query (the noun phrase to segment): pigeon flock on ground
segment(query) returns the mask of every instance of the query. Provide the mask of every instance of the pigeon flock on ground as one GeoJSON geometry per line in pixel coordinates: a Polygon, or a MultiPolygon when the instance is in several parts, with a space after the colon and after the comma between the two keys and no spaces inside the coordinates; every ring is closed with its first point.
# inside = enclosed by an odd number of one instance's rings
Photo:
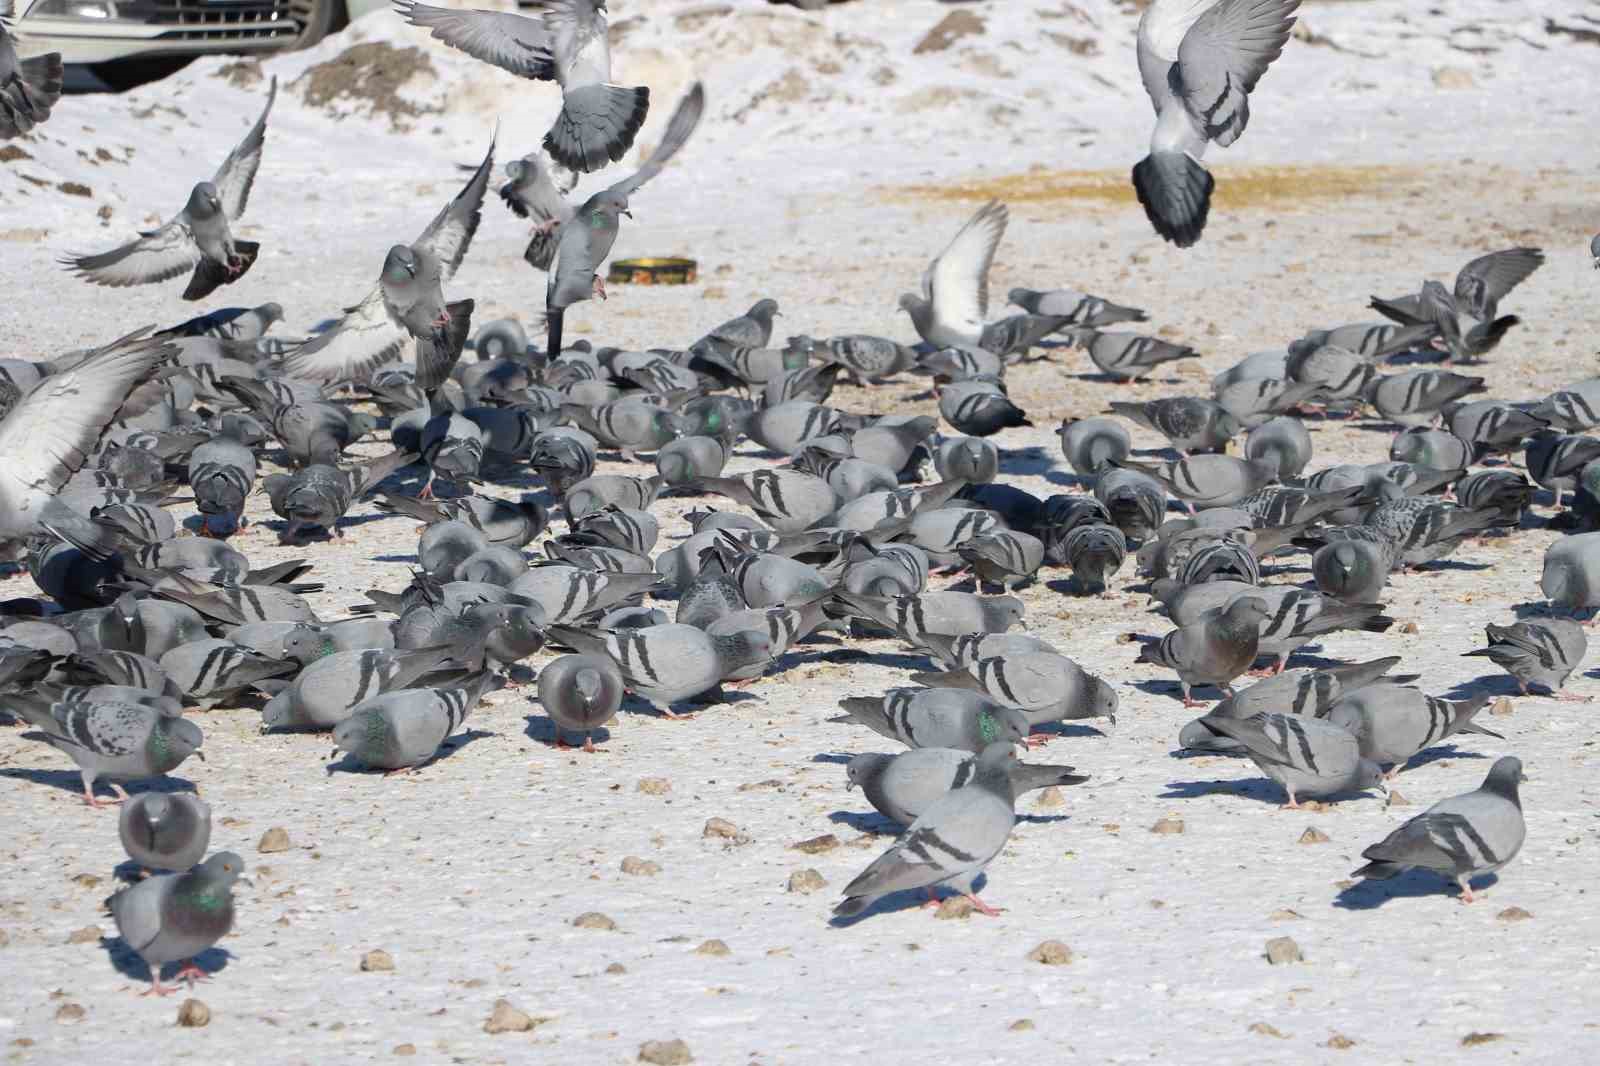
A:
{"type": "MultiPolygon", "coordinates": [[[[844,781],[905,832],[844,889],[836,920],[864,915],[900,892],[975,894],[1012,831],[1018,794],[1087,780],[1074,767],[1018,761],[1069,721],[1116,722],[1117,690],[1026,628],[1016,588],[1053,569],[1081,596],[1146,586],[1173,626],[1136,653],[1179,683],[1186,707],[1215,692],[1223,698],[1180,730],[1181,749],[1244,756],[1280,785],[1288,807],[1380,789],[1425,748],[1461,734],[1511,743],[1475,720],[1488,698],[1441,699],[1395,658],[1294,669],[1295,652],[1313,641],[1334,657],[1341,631],[1389,628],[1380,596],[1392,572],[1429,566],[1472,537],[1515,537],[1539,487],[1550,490],[1570,534],[1548,550],[1541,590],[1551,609],[1488,627],[1481,655],[1530,690],[1559,695],[1588,650],[1582,617],[1600,602],[1600,377],[1539,397],[1490,398],[1471,370],[1518,322],[1499,308],[1544,262],[1538,248],[1512,248],[1471,259],[1446,286],[1371,301],[1384,320],[1311,329],[1216,376],[1211,393],[1113,402],[1110,414],[1062,424],[1059,446],[1080,490],[1040,499],[1006,482],[993,433],[1030,422],[1005,389],[1009,365],[1081,351],[1111,381],[1133,381],[1195,350],[1136,332],[1146,312],[1068,289],[1010,291],[1014,314],[992,318],[987,274],[1009,220],[1005,204],[984,204],[934,259],[902,306],[919,343],[867,335],[773,339],[779,302],[767,298],[685,346],[632,351],[562,341],[563,311],[592,297],[629,202],[690,138],[706,104],[695,84],[640,170],[573,206],[558,167],[590,173],[625,155],[651,106],[649,90],[611,85],[603,0],[548,0],[527,14],[442,9],[400,0],[400,12],[447,44],[526,77],[558,80],[564,105],[540,152],[511,163],[501,199],[535,227],[526,258],[549,274],[544,351],[511,319],[472,328],[473,300],[445,295],[482,221],[495,147],[414,241],[386,251],[376,285],[328,330],[302,343],[269,338],[282,307],[229,308],[41,363],[0,360],[0,539],[42,594],[0,604],[0,710],[79,768],[88,804],[121,803],[119,836],[132,863],[154,872],[107,901],[123,940],[149,964],[154,993],[171,962],[182,980],[204,976],[192,960],[231,928],[240,857],[209,849],[212,809],[189,793],[125,792],[205,755],[200,709],[260,715],[263,729],[326,733],[353,764],[397,774],[427,766],[487,692],[514,685],[552,720],[558,745],[593,741],[620,712],[688,719],[726,685],[782,685],[785,653],[822,632],[851,644],[898,642],[927,663],[902,686],[840,700],[841,717],[896,747],[851,758],[844,781]],[[312,611],[317,548],[369,496],[379,510],[418,522],[416,563],[337,620],[312,611]],[[1387,453],[1364,465],[1317,465],[1308,419],[1365,418],[1397,427],[1387,453]],[[261,492],[307,558],[262,568],[228,543],[261,492]],[[930,379],[937,408],[875,418],[851,412],[846,393],[910,374],[930,379]],[[691,535],[668,548],[652,506],[666,493],[698,496],[691,535]],[[532,474],[546,491],[507,500],[474,487],[532,474]],[[1170,458],[1133,455],[1129,423],[1164,435],[1170,458]],[[723,466],[747,438],[771,461],[734,477],[723,466]],[[182,536],[168,505],[191,497],[200,514],[199,536],[182,536]],[[347,462],[349,445],[376,434],[393,445],[385,456],[347,462]],[[1271,581],[1298,552],[1309,556],[1310,582],[1271,581]],[[602,452],[639,464],[637,476],[594,474],[602,452]]],[[[1156,229],[1182,246],[1199,239],[1212,182],[1196,157],[1244,131],[1248,93],[1286,41],[1298,0],[1156,0],[1139,26],[1138,61],[1159,118],[1150,154],[1133,177],[1156,229]]],[[[68,260],[89,282],[120,287],[190,276],[185,297],[199,300],[251,269],[258,247],[230,234],[263,167],[275,82],[254,127],[168,223],[115,250],[68,260]]],[[[1476,791],[1442,800],[1365,850],[1364,879],[1428,869],[1461,887],[1513,860],[1523,843],[1519,759],[1504,755],[1476,791]]],[[[60,85],[60,62],[18,61],[0,33],[0,136],[43,122],[60,85]]]]}

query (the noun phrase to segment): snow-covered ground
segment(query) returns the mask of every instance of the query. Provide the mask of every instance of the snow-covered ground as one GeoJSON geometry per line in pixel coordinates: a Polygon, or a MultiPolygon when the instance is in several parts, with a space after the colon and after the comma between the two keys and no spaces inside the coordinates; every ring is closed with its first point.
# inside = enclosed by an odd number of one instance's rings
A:
{"type": "MultiPolygon", "coordinates": [[[[1397,781],[1409,808],[1357,797],[1316,813],[1279,811],[1280,792],[1244,761],[1173,757],[1183,713],[1169,673],[1138,665],[1122,634],[1166,629],[1134,593],[1130,561],[1109,599],[1073,599],[1041,583],[1024,590],[1026,625],[1119,688],[1117,730],[1073,729],[1036,756],[1092,775],[1052,808],[1031,798],[984,894],[1005,916],[941,921],[914,907],[831,927],[836,891],[891,840],[844,781],[844,754],[894,747],[859,729],[826,723],[841,695],[879,693],[922,665],[885,641],[859,662],[820,642],[784,660],[784,670],[686,723],[625,714],[598,755],[554,751],[530,689],[498,692],[471,717],[470,741],[413,778],[327,772],[327,737],[259,735],[250,709],[200,713],[209,761],[181,767],[217,812],[213,846],[238,850],[252,867],[224,968],[196,993],[212,1010],[208,1028],[175,1028],[175,1003],[143,999],[90,928],[115,936],[99,909],[120,856],[113,813],[84,809],[65,757],[0,732],[0,1040],[7,1062],[181,1061],[633,1062],[645,1040],[682,1038],[700,1063],[1155,1061],[1586,1061],[1600,1042],[1596,937],[1586,898],[1599,846],[1591,706],[1528,697],[1488,723],[1507,737],[1449,744],[1397,781]],[[1394,897],[1340,888],[1363,848],[1430,802],[1473,787],[1500,752],[1525,760],[1526,849],[1471,908],[1420,875],[1394,897]],[[489,1035],[482,1026],[500,997],[541,1021],[531,1032],[489,1035]],[[1045,938],[1071,946],[1071,965],[1046,967],[1025,957],[1045,938]],[[1264,942],[1289,935],[1306,961],[1269,966],[1264,942]],[[272,826],[289,830],[290,850],[259,855],[256,841],[272,826]],[[702,837],[710,817],[734,822],[747,842],[702,837]],[[393,972],[360,972],[360,957],[377,948],[393,955],[393,972]],[[803,868],[828,882],[813,895],[786,889],[803,868]],[[614,930],[574,927],[584,912],[607,914],[614,930]],[[793,846],[827,833],[839,843],[812,854],[793,846]],[[658,864],[655,875],[623,873],[627,856],[658,864]],[[1181,836],[1148,831],[1175,816],[1181,836]]],[[[1136,10],[1104,0],[857,1],[814,14],[752,1],[613,0],[618,80],[653,87],[646,151],[685,86],[703,78],[711,103],[699,133],[669,169],[637,196],[615,254],[693,254],[703,274],[694,288],[626,288],[569,314],[568,334],[626,346],[684,344],[764,295],[781,301],[780,333],[872,332],[911,339],[895,301],[982,198],[997,194],[1013,207],[991,287],[1071,285],[1149,309],[1160,334],[1197,345],[1205,358],[1140,388],[1086,379],[1087,357],[1067,351],[1012,371],[1012,392],[1037,425],[1004,433],[1005,479],[1042,496],[1070,485],[1052,434],[1061,417],[1101,412],[1109,399],[1204,391],[1209,373],[1317,327],[1370,319],[1369,293],[1398,294],[1498,246],[1542,245],[1550,261],[1505,304],[1524,319],[1483,370],[1494,396],[1525,399],[1594,372],[1600,284],[1587,255],[1600,153],[1590,100],[1600,49],[1545,22],[1600,32],[1596,3],[1308,3],[1300,37],[1260,83],[1247,136],[1213,160],[1219,195],[1203,243],[1181,253],[1155,239],[1125,182],[1152,125],[1132,59],[1136,10]],[[977,33],[916,52],[935,22],[954,14],[977,33]]],[[[282,86],[243,236],[263,243],[262,259],[226,301],[285,305],[285,335],[301,334],[368,292],[388,245],[416,237],[499,129],[499,161],[533,149],[557,106],[556,92],[477,64],[384,13],[307,52],[261,64],[282,86]],[[364,43],[389,71],[428,66],[378,101],[307,105],[305,71],[364,43]]],[[[265,86],[228,60],[208,60],[134,94],[66,98],[40,134],[0,154],[0,353],[37,358],[191,314],[175,285],[111,292],[69,278],[56,256],[111,245],[173,212],[257,116],[265,86]]],[[[1332,636],[1319,654],[1344,662],[1402,653],[1429,693],[1449,694],[1483,675],[1482,626],[1537,598],[1541,553],[1557,534],[1536,527],[1464,548],[1442,569],[1394,578],[1385,601],[1414,631],[1332,636]]],[[[346,541],[283,549],[264,522],[238,539],[255,560],[312,559],[324,618],[407,577],[415,524],[395,518],[360,522],[346,541]]],[[[450,294],[478,299],[478,321],[542,311],[543,279],[520,260],[527,232],[495,201],[450,294]]],[[[1317,464],[1385,458],[1387,432],[1316,422],[1317,464]]],[[[833,397],[853,410],[933,409],[910,382],[833,397]]],[[[690,499],[671,498],[663,546],[682,534],[690,499]]],[[[0,599],[32,590],[12,578],[0,599]]]]}

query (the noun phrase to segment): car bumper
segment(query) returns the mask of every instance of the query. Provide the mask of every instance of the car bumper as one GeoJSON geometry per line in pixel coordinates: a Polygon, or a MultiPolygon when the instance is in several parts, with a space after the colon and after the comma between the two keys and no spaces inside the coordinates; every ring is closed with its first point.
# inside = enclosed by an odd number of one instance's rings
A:
{"type": "Polygon", "coordinates": [[[273,51],[294,46],[303,29],[295,19],[293,0],[243,0],[239,2],[208,2],[204,0],[144,0],[136,5],[120,5],[134,17],[106,19],[27,14],[15,26],[26,37],[27,53],[60,52],[65,63],[98,63],[137,56],[210,54],[273,51]]]}

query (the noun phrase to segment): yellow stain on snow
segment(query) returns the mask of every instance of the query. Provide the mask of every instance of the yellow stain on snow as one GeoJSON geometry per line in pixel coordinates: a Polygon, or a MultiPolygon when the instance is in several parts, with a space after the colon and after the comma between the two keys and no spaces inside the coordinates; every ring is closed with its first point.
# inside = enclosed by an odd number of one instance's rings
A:
{"type": "MultiPolygon", "coordinates": [[[[1389,166],[1254,166],[1214,168],[1213,207],[1236,209],[1317,199],[1392,195],[1420,181],[1420,175],[1406,168],[1389,166]]],[[[943,184],[880,187],[880,192],[890,199],[946,201],[983,201],[995,198],[1010,203],[1073,202],[1112,205],[1135,205],[1136,199],[1130,176],[1130,170],[1035,170],[990,177],[976,177],[943,184]]]]}

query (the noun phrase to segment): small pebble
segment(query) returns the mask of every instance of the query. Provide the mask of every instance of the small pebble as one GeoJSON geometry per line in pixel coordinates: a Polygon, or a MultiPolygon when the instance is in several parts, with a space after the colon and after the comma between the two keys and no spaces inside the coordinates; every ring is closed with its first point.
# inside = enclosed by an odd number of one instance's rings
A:
{"type": "Polygon", "coordinates": [[[1014,1022],[1008,1027],[1010,1031],[1019,1032],[1035,1030],[1035,1023],[1030,1019],[1024,1018],[1014,1022]]]}
{"type": "Polygon", "coordinates": [[[1287,1039],[1286,1035],[1270,1024],[1265,1022],[1258,1022],[1250,1025],[1248,1031],[1261,1035],[1268,1036],[1280,1039],[1287,1039]]]}
{"type": "Polygon", "coordinates": [[[661,866],[656,862],[632,856],[624,858],[621,863],[621,870],[624,874],[644,876],[655,876],[661,872],[661,866]]]}
{"type": "Polygon", "coordinates": [[[74,1002],[68,1002],[62,1004],[55,1013],[55,1021],[62,1023],[75,1023],[82,1020],[86,1015],[86,1011],[84,1007],[74,1002]]]}
{"type": "Polygon", "coordinates": [[[707,839],[720,839],[728,842],[728,846],[737,846],[749,843],[751,838],[732,823],[720,817],[713,817],[706,822],[703,831],[703,837],[707,839]]]}
{"type": "Polygon", "coordinates": [[[1417,623],[1413,621],[1405,621],[1395,628],[1399,634],[1415,635],[1420,633],[1420,629],[1417,623]]]}
{"type": "Polygon", "coordinates": [[[183,1001],[177,1012],[177,1025],[186,1028],[198,1028],[207,1026],[211,1018],[211,1012],[206,1004],[196,999],[190,998],[183,1001]]]}
{"type": "Polygon", "coordinates": [[[404,1043],[395,1046],[392,1053],[397,1056],[407,1057],[415,1055],[417,1050],[414,1044],[408,1043],[404,1043]]]}
{"type": "Polygon", "coordinates": [[[599,912],[586,912],[573,919],[571,925],[580,928],[611,931],[616,929],[616,923],[609,917],[599,912]]]}
{"type": "Polygon", "coordinates": [[[827,883],[820,873],[813,869],[807,868],[792,873],[789,878],[786,890],[791,893],[809,894],[825,887],[827,883]]]}
{"type": "Polygon", "coordinates": [[[71,932],[67,939],[67,944],[96,943],[102,938],[102,930],[97,926],[87,926],[71,932]]]}
{"type": "Polygon", "coordinates": [[[637,1060],[657,1066],[683,1066],[694,1061],[689,1049],[683,1040],[675,1039],[663,1041],[649,1041],[641,1045],[637,1060]]]}
{"type": "Polygon", "coordinates": [[[495,1002],[490,1015],[483,1026],[484,1033],[497,1034],[509,1032],[524,1032],[532,1029],[534,1025],[533,1019],[504,999],[500,999],[495,1002]]]}
{"type": "Polygon", "coordinates": [[[263,834],[258,843],[257,850],[261,853],[273,853],[286,851],[290,849],[291,843],[287,830],[281,827],[271,827],[263,834]]]}
{"type": "Polygon", "coordinates": [[[952,896],[941,901],[935,913],[935,918],[943,920],[960,919],[966,919],[976,912],[976,908],[970,899],[964,896],[952,896]]]}
{"type": "Polygon", "coordinates": [[[695,949],[694,954],[716,957],[723,957],[731,954],[729,947],[721,939],[707,939],[695,949]]]}
{"type": "Polygon", "coordinates": [[[1170,816],[1161,819],[1151,826],[1150,832],[1160,835],[1169,835],[1184,834],[1185,826],[1181,818],[1170,816]]]}
{"type": "Polygon", "coordinates": [[[395,968],[392,956],[386,951],[382,949],[375,949],[364,954],[360,961],[359,969],[363,972],[392,972],[395,968]]]}
{"type": "Polygon", "coordinates": [[[626,967],[622,964],[618,962],[613,962],[606,967],[604,972],[608,974],[619,975],[627,973],[626,967]]]}
{"type": "Polygon", "coordinates": [[[97,888],[102,882],[102,878],[96,875],[88,873],[80,873],[71,878],[72,882],[83,888],[90,889],[97,888]]]}
{"type": "Polygon", "coordinates": [[[791,848],[809,854],[816,854],[828,852],[838,847],[840,842],[832,833],[804,840],[792,845],[791,848]]]}
{"type": "Polygon", "coordinates": [[[1292,909],[1282,908],[1269,915],[1269,920],[1294,920],[1303,919],[1302,915],[1292,909]]]}
{"type": "Polygon", "coordinates": [[[1286,936],[1273,938],[1267,941],[1265,947],[1265,955],[1270,964],[1275,965],[1303,962],[1303,955],[1299,946],[1292,938],[1286,936]]]}
{"type": "Polygon", "coordinates": [[[1057,808],[1065,805],[1064,795],[1058,786],[1050,786],[1040,791],[1034,804],[1035,808],[1057,808]]]}
{"type": "Polygon", "coordinates": [[[1461,1047],[1473,1047],[1500,1041],[1505,1039],[1505,1035],[1501,1033],[1487,1032],[1471,1032],[1461,1039],[1461,1047]]]}
{"type": "Polygon", "coordinates": [[[636,785],[637,791],[648,795],[663,795],[671,792],[671,784],[669,779],[657,777],[641,778],[636,785]]]}
{"type": "Polygon", "coordinates": [[[1298,839],[1298,843],[1303,844],[1316,844],[1329,842],[1331,838],[1326,834],[1320,830],[1314,827],[1308,827],[1298,839]]]}
{"type": "Polygon", "coordinates": [[[1496,916],[1500,921],[1513,922],[1527,920],[1533,917],[1532,913],[1518,906],[1511,906],[1500,911],[1496,916]]]}
{"type": "Polygon", "coordinates": [[[1356,1042],[1349,1038],[1336,1032],[1330,1036],[1323,1046],[1333,1049],[1340,1050],[1346,1050],[1355,1046],[1356,1042]]]}
{"type": "Polygon", "coordinates": [[[1052,966],[1070,964],[1073,960],[1073,955],[1068,946],[1058,940],[1045,940],[1028,953],[1027,957],[1030,961],[1052,966]]]}
{"type": "Polygon", "coordinates": [[[1386,802],[1386,807],[1397,807],[1410,806],[1411,802],[1401,793],[1397,790],[1391,790],[1388,795],[1386,802]]]}
{"type": "Polygon", "coordinates": [[[1514,712],[1515,706],[1514,701],[1508,696],[1500,696],[1494,700],[1490,707],[1490,714],[1497,716],[1509,716],[1514,712]]]}

